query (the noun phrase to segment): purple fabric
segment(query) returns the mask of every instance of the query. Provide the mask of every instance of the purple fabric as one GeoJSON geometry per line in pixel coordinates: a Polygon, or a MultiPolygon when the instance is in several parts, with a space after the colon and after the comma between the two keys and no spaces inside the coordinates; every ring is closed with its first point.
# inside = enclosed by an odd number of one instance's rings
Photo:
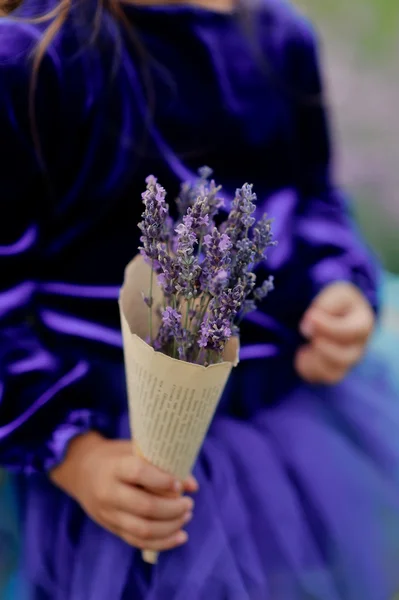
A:
{"type": "MultiPolygon", "coordinates": [[[[40,160],[32,142],[28,104],[32,50],[44,25],[0,18],[0,191],[3,207],[0,223],[0,462],[25,475],[27,570],[42,597],[54,600],[304,600],[388,600],[399,588],[399,512],[395,399],[383,369],[371,359],[337,388],[314,388],[299,381],[293,370],[293,356],[301,341],[298,320],[323,285],[340,279],[356,282],[377,309],[377,269],[364,244],[353,228],[345,203],[330,181],[330,147],[314,38],[310,26],[281,0],[267,0],[253,16],[257,45],[250,44],[236,17],[190,7],[124,8],[152,58],[147,65],[156,102],[149,121],[137,48],[106,11],[102,14],[96,43],[87,44],[96,15],[94,1],[76,2],[63,29],[44,58],[36,92],[36,121],[40,135],[40,160]],[[71,437],[93,428],[109,436],[127,436],[125,387],[117,297],[125,266],[137,250],[141,192],[145,176],[153,171],[174,198],[181,180],[191,178],[204,163],[212,166],[228,197],[245,181],[253,182],[259,197],[259,210],[268,210],[274,219],[279,245],[259,272],[260,277],[274,274],[276,290],[242,328],[242,362],[233,374],[196,467],[201,486],[187,547],[162,555],[158,568],[149,569],[134,551],[87,519],[75,503],[50,485],[44,473],[62,459],[71,437]]],[[[51,7],[26,0],[18,16],[27,17],[51,7]]]]}

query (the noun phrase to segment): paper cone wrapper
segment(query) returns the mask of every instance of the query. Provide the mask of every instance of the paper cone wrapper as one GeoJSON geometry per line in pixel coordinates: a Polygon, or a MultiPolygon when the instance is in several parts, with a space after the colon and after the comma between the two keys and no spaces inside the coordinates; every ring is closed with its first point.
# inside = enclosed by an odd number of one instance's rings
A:
{"type": "MultiPolygon", "coordinates": [[[[129,408],[130,426],[135,445],[146,460],[182,480],[190,474],[199,452],[233,366],[238,362],[238,340],[231,340],[226,349],[224,362],[206,367],[177,360],[156,351],[144,341],[149,332],[148,308],[143,301],[142,294],[148,295],[151,275],[151,270],[141,257],[136,257],[128,266],[125,273],[125,280],[120,297],[120,307],[129,408]]],[[[160,324],[156,309],[161,305],[162,293],[153,281],[153,330],[155,336],[160,324]]],[[[142,556],[149,562],[156,563],[156,553],[146,552],[142,556]]]]}

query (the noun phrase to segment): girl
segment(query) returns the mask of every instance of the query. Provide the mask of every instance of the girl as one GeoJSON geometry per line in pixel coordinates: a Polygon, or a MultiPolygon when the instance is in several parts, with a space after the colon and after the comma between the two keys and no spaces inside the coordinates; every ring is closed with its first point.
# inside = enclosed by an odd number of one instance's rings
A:
{"type": "Polygon", "coordinates": [[[399,515],[397,430],[398,419],[388,376],[375,359],[367,358],[357,367],[374,324],[377,307],[377,268],[352,226],[343,201],[330,179],[331,155],[316,44],[310,25],[283,0],[263,0],[259,5],[234,6],[231,0],[191,0],[186,4],[161,0],[120,3],[116,0],[48,0],[25,0],[13,14],[0,19],[1,293],[1,345],[0,455],[2,465],[25,476],[25,566],[34,599],[63,600],[390,600],[399,588],[399,515]],[[137,250],[143,180],[151,172],[176,196],[182,180],[194,180],[199,166],[211,164],[228,197],[245,181],[254,182],[260,208],[274,217],[278,246],[258,276],[273,273],[277,290],[242,328],[242,357],[219,409],[192,478],[182,483],[148,465],[132,453],[129,438],[117,300],[124,267],[137,250]],[[155,569],[142,562],[140,548],[164,550],[155,569]],[[164,498],[168,490],[183,490],[183,496],[164,498]]]}

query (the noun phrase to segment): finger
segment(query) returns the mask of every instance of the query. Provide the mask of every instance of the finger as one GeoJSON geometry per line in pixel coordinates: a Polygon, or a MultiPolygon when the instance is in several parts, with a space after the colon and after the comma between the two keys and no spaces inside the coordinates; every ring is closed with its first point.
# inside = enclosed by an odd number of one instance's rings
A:
{"type": "Polygon", "coordinates": [[[136,456],[123,456],[118,462],[116,468],[116,475],[120,480],[130,484],[136,485],[156,491],[160,493],[171,492],[181,493],[182,489],[182,483],[171,475],[163,471],[152,465],[143,458],[136,456]]]}
{"type": "Polygon", "coordinates": [[[157,520],[169,520],[183,517],[187,513],[192,511],[194,507],[194,502],[191,498],[178,496],[179,497],[167,497],[156,495],[145,490],[124,485],[115,486],[113,505],[121,511],[142,517],[157,520]]]}
{"type": "Polygon", "coordinates": [[[190,475],[183,483],[183,487],[186,492],[189,493],[194,493],[198,492],[199,488],[199,485],[197,481],[194,476],[190,475]]]}
{"type": "Polygon", "coordinates": [[[354,298],[358,299],[358,292],[353,292],[353,286],[345,283],[335,283],[328,286],[322,290],[312,303],[310,307],[305,313],[300,324],[300,330],[303,336],[307,339],[312,339],[315,334],[316,324],[312,317],[318,313],[338,317],[346,316],[353,306],[354,298]]]}
{"type": "Polygon", "coordinates": [[[301,349],[297,354],[295,362],[295,366],[298,373],[304,380],[315,384],[319,383],[328,384],[335,384],[341,381],[344,377],[347,371],[347,369],[337,367],[330,364],[319,354],[311,347],[308,346],[301,349]]]}
{"type": "Polygon", "coordinates": [[[350,310],[354,303],[365,302],[365,300],[362,294],[358,288],[349,282],[335,282],[325,287],[313,301],[313,307],[321,310],[335,316],[343,316],[350,310]]]}
{"type": "Polygon", "coordinates": [[[341,344],[355,344],[359,342],[365,342],[372,332],[374,319],[371,312],[366,309],[358,309],[350,311],[346,316],[337,317],[320,311],[314,310],[308,317],[313,329],[313,339],[318,336],[323,337],[341,344]]]}
{"type": "Polygon", "coordinates": [[[359,362],[364,352],[364,345],[360,344],[355,344],[339,345],[324,338],[315,338],[312,342],[312,347],[314,351],[322,357],[327,364],[338,369],[346,370],[350,368],[354,365],[359,362]]]}
{"type": "Polygon", "coordinates": [[[122,532],[124,536],[131,536],[140,541],[146,548],[149,541],[162,540],[176,535],[192,518],[192,513],[188,513],[178,519],[167,521],[155,521],[147,519],[143,519],[134,515],[119,512],[115,516],[114,527],[122,532]]]}
{"type": "Polygon", "coordinates": [[[151,550],[159,552],[169,550],[180,546],[184,544],[188,541],[188,534],[184,531],[179,531],[178,533],[166,538],[158,540],[149,540],[145,541],[132,535],[126,534],[122,531],[117,530],[114,532],[131,546],[144,550],[151,550]]]}

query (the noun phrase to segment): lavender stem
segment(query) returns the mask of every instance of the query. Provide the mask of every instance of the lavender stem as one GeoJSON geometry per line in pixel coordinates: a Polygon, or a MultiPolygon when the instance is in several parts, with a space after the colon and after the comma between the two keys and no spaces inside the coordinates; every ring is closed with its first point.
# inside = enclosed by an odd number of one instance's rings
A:
{"type": "Polygon", "coordinates": [[[150,301],[149,314],[149,332],[151,346],[153,343],[153,324],[152,313],[153,291],[153,266],[154,262],[152,259],[151,264],[150,284],[149,297],[150,301]]]}
{"type": "Polygon", "coordinates": [[[205,306],[203,306],[202,311],[200,314],[200,317],[198,321],[200,327],[200,325],[204,319],[210,303],[212,298],[211,294],[210,296],[209,294],[208,297],[205,303],[205,306]]]}

